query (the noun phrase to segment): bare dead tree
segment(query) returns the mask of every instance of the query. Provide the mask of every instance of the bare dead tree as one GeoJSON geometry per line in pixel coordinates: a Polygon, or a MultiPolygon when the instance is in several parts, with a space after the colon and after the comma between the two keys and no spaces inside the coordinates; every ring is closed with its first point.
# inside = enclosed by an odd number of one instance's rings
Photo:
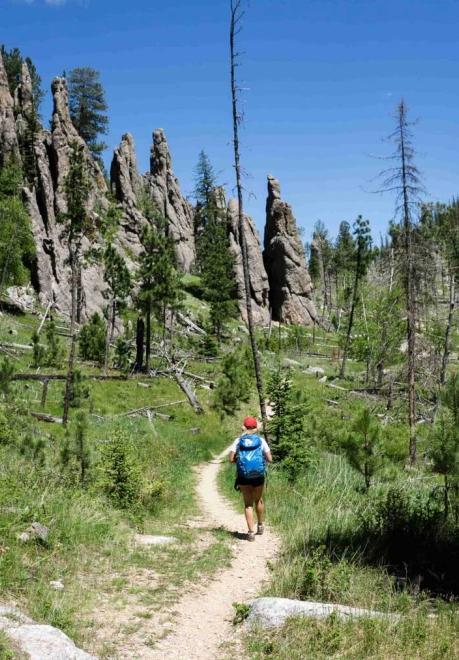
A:
{"type": "Polygon", "coordinates": [[[403,269],[406,305],[407,329],[407,373],[408,405],[408,423],[410,432],[409,449],[409,461],[412,466],[416,460],[416,314],[415,262],[413,248],[413,229],[414,225],[413,214],[419,206],[420,196],[424,190],[421,181],[420,173],[414,162],[415,153],[413,142],[411,127],[413,123],[408,120],[408,112],[403,98],[398,105],[395,115],[396,127],[389,137],[389,141],[393,143],[396,151],[388,158],[394,161],[395,165],[381,172],[382,184],[379,192],[390,192],[396,195],[396,211],[401,220],[401,226],[403,238],[403,269]]]}
{"type": "Polygon", "coordinates": [[[239,126],[242,120],[242,115],[238,108],[238,104],[240,88],[237,83],[236,72],[238,65],[239,54],[235,49],[236,38],[240,31],[242,19],[244,15],[242,8],[242,0],[230,0],[230,60],[233,131],[234,163],[238,201],[238,216],[239,232],[241,243],[242,261],[243,267],[248,328],[253,358],[256,383],[262,420],[265,434],[267,430],[267,419],[262,374],[253,318],[250,277],[245,229],[245,222],[243,200],[243,191],[241,171],[239,134],[239,126]]]}

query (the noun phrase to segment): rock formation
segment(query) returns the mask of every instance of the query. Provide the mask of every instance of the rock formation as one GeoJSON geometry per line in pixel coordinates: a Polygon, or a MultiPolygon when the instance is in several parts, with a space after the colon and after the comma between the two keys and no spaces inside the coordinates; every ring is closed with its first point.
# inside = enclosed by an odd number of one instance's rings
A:
{"type": "Polygon", "coordinates": [[[266,207],[266,220],[263,257],[269,281],[270,295],[270,301],[273,319],[284,323],[303,324],[310,325],[317,316],[312,297],[312,283],[308,271],[303,247],[295,220],[290,205],[281,200],[279,181],[272,176],[268,176],[268,195],[266,207]]]}
{"type": "Polygon", "coordinates": [[[127,256],[126,260],[133,270],[135,266],[131,258],[138,256],[141,250],[140,235],[141,229],[147,221],[141,209],[142,194],[147,194],[145,182],[138,171],[134,140],[131,134],[123,134],[120,145],[115,149],[110,171],[110,175],[112,190],[123,211],[120,223],[120,229],[118,237],[119,246],[127,256]]]}
{"type": "MultiPolygon", "coordinates": [[[[30,147],[34,156],[34,167],[27,186],[23,190],[23,199],[29,214],[36,245],[36,262],[32,280],[42,305],[52,302],[59,311],[68,313],[70,308],[70,274],[67,262],[68,250],[58,218],[67,211],[65,187],[72,144],[77,143],[83,150],[90,183],[88,211],[95,223],[110,206],[107,186],[101,169],[72,123],[69,110],[67,86],[64,78],[55,78],[52,84],[53,112],[50,132],[35,124],[32,82],[29,70],[25,62],[13,98],[10,92],[5,69],[0,55],[0,166],[12,159],[30,163],[30,147]]],[[[137,266],[137,258],[141,250],[140,233],[147,220],[146,201],[150,200],[166,220],[166,227],[175,244],[178,266],[185,274],[192,271],[196,255],[194,209],[181,192],[179,183],[172,169],[172,159],[163,129],[153,131],[149,173],[142,176],[138,170],[133,137],[127,132],[114,152],[110,171],[111,187],[120,211],[120,226],[115,242],[133,272],[137,266]]],[[[245,223],[250,276],[250,290],[255,324],[268,324],[271,305],[274,320],[290,323],[310,324],[316,315],[312,298],[312,288],[301,242],[290,206],[280,199],[279,183],[269,176],[268,185],[267,218],[263,256],[258,234],[252,220],[246,216],[245,223]]],[[[239,307],[242,317],[246,322],[245,288],[237,202],[231,199],[227,207],[224,191],[220,189],[216,192],[219,206],[226,211],[230,248],[235,260],[235,274],[239,307]]],[[[82,320],[105,307],[103,267],[94,263],[85,265],[82,274],[83,303],[82,320]]],[[[82,250],[90,247],[88,242],[82,250]]]]}
{"type": "MultiPolygon", "coordinates": [[[[250,278],[250,289],[254,322],[259,325],[268,324],[270,319],[269,304],[269,290],[268,277],[264,267],[259,235],[251,218],[245,215],[245,233],[248,255],[250,278]]],[[[230,199],[228,205],[228,226],[230,245],[230,249],[235,260],[235,276],[237,288],[238,304],[243,321],[247,321],[245,297],[245,285],[242,260],[242,253],[238,217],[238,205],[236,199],[230,199]]]]}
{"type": "Polygon", "coordinates": [[[0,55],[0,166],[13,159],[19,161],[20,157],[18,141],[16,131],[14,109],[14,102],[9,89],[8,81],[6,72],[1,54],[0,55]]]}
{"type": "Polygon", "coordinates": [[[153,144],[151,149],[150,166],[150,173],[147,179],[154,204],[167,220],[168,231],[175,242],[178,267],[186,273],[190,272],[195,259],[195,247],[193,213],[192,205],[181,195],[179,182],[172,170],[172,162],[166,138],[163,129],[158,129],[153,132],[153,144]]]}
{"type": "MultiPolygon", "coordinates": [[[[91,186],[88,209],[96,221],[97,214],[109,206],[106,198],[107,188],[100,166],[92,158],[88,148],[72,124],[68,107],[68,97],[65,79],[56,77],[52,85],[54,107],[51,133],[39,126],[31,147],[34,151],[36,168],[34,184],[23,188],[23,199],[29,215],[36,246],[36,265],[32,278],[42,304],[53,302],[56,308],[63,312],[68,312],[70,305],[69,269],[67,263],[67,249],[65,240],[62,236],[62,225],[57,222],[58,215],[66,211],[65,181],[69,168],[69,159],[72,143],[77,143],[83,148],[91,186]]],[[[13,100],[9,90],[3,65],[0,58],[0,115],[2,119],[0,133],[0,148],[3,162],[12,156],[20,160],[19,139],[33,109],[32,82],[26,63],[22,67],[22,75],[13,100]]],[[[95,311],[100,311],[105,304],[102,292],[104,285],[101,266],[91,265],[83,269],[82,276],[83,298],[83,316],[87,317],[95,311]]],[[[89,248],[87,243],[83,248],[89,248]]]]}

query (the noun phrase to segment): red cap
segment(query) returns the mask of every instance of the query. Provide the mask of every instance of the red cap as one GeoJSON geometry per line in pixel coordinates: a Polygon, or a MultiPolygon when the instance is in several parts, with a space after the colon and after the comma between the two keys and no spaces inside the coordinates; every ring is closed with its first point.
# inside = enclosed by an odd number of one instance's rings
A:
{"type": "Polygon", "coordinates": [[[248,429],[252,429],[257,428],[258,424],[257,419],[254,417],[249,416],[244,419],[243,423],[244,427],[248,429]]]}

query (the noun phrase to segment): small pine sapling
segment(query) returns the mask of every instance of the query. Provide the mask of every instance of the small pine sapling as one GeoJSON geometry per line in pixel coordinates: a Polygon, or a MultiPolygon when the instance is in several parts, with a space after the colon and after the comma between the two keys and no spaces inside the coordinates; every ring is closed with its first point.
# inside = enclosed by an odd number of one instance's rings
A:
{"type": "Polygon", "coordinates": [[[11,392],[11,387],[12,379],[14,375],[14,367],[11,361],[7,357],[2,360],[0,364],[0,391],[4,399],[9,399],[11,392]]]}
{"type": "Polygon", "coordinates": [[[341,443],[347,458],[352,467],[356,470],[363,476],[365,484],[365,490],[368,491],[371,485],[373,477],[376,473],[383,465],[383,455],[381,445],[381,440],[380,427],[378,422],[372,415],[368,409],[364,408],[354,421],[350,433],[346,434],[341,443]]]}
{"type": "Polygon", "coordinates": [[[251,380],[251,373],[250,368],[251,360],[247,348],[238,349],[226,355],[222,361],[222,375],[218,381],[214,392],[213,407],[219,411],[222,418],[226,415],[233,415],[239,408],[242,403],[246,403],[250,400],[251,380]]]}
{"type": "Polygon", "coordinates": [[[33,368],[37,368],[43,365],[45,361],[45,348],[40,342],[40,338],[37,331],[35,331],[32,336],[33,360],[32,364],[33,368]]]}
{"type": "Polygon", "coordinates": [[[283,372],[279,367],[271,376],[268,385],[268,393],[273,411],[273,416],[269,423],[269,429],[270,445],[274,459],[286,473],[288,478],[293,481],[297,479],[311,463],[313,453],[311,447],[306,438],[305,423],[306,406],[299,398],[298,394],[293,388],[289,372],[283,372]]]}
{"type": "Polygon", "coordinates": [[[48,366],[56,367],[60,368],[63,358],[64,350],[61,342],[58,336],[56,325],[54,320],[51,316],[46,326],[45,334],[47,343],[47,359],[46,361],[48,366]]]}

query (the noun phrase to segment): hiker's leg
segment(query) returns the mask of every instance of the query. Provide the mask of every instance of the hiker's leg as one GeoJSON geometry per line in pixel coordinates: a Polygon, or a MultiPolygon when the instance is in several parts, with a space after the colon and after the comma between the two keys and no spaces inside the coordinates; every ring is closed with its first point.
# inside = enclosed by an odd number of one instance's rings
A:
{"type": "Polygon", "coordinates": [[[254,499],[256,507],[256,511],[258,522],[259,524],[263,524],[264,520],[265,510],[263,498],[262,498],[264,486],[263,485],[253,489],[254,491],[254,499]]]}
{"type": "Polygon", "coordinates": [[[254,532],[254,527],[253,506],[254,498],[253,494],[254,488],[251,486],[241,485],[240,489],[243,496],[245,509],[245,516],[249,532],[254,532]]]}

